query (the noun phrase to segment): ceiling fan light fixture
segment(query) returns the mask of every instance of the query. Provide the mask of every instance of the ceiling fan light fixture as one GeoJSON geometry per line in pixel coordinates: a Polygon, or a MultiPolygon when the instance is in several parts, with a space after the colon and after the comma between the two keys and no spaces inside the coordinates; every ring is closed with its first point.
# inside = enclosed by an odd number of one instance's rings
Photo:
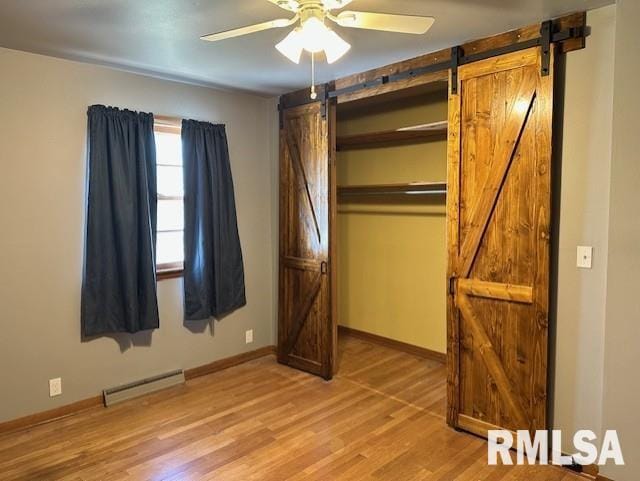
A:
{"type": "Polygon", "coordinates": [[[303,45],[300,30],[301,29],[297,28],[292,31],[281,41],[275,47],[278,51],[294,63],[299,64],[303,48],[303,45]]]}
{"type": "Polygon", "coordinates": [[[316,53],[322,51],[329,32],[329,30],[326,26],[323,21],[316,17],[312,16],[305,20],[302,25],[300,32],[303,48],[310,53],[316,53]]]}
{"type": "Polygon", "coordinates": [[[331,30],[328,30],[325,41],[324,49],[326,58],[328,63],[332,64],[346,54],[350,49],[351,45],[340,37],[337,33],[331,30]]]}

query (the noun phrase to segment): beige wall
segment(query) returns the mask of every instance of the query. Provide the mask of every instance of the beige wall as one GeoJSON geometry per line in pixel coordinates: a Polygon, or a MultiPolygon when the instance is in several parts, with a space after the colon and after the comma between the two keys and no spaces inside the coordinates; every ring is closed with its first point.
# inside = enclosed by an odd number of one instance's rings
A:
{"type": "MultiPolygon", "coordinates": [[[[446,217],[444,196],[387,196],[378,197],[347,197],[341,200],[338,211],[338,290],[339,324],[443,353],[446,349],[446,217]]],[[[339,185],[403,183],[417,181],[446,181],[446,140],[425,143],[338,152],[337,167],[339,185]]],[[[338,132],[344,134],[380,131],[445,120],[447,116],[447,94],[445,89],[441,94],[383,104],[373,108],[369,107],[341,115],[340,105],[338,132]]]]}
{"type": "Polygon", "coordinates": [[[566,55],[566,88],[564,104],[561,184],[559,196],[554,200],[559,211],[558,250],[557,308],[555,314],[555,341],[551,343],[555,351],[555,381],[553,385],[553,427],[572,433],[563,437],[563,451],[573,452],[572,435],[578,429],[591,429],[599,434],[601,427],[605,308],[605,294],[607,262],[609,203],[609,176],[610,170],[613,103],[613,78],[615,19],[615,5],[588,12],[588,24],[592,26],[592,34],[587,41],[587,48],[566,55]],[[576,249],[578,245],[594,246],[593,268],[589,270],[576,268],[576,249]]]}
{"type": "Polygon", "coordinates": [[[640,3],[636,0],[618,0],[615,43],[615,68],[613,130],[613,150],[610,191],[608,268],[607,273],[603,415],[603,428],[618,430],[627,465],[623,467],[607,466],[602,472],[617,481],[635,481],[640,479],[640,376],[638,372],[640,365],[640,233],[640,156],[638,142],[640,131],[640,97],[638,93],[638,80],[640,76],[640,38],[637,33],[640,20],[640,3]]]}
{"type": "Polygon", "coordinates": [[[0,422],[100,394],[101,389],[177,368],[188,368],[273,343],[274,305],[273,237],[274,231],[272,170],[274,138],[269,126],[275,122],[272,100],[169,82],[101,67],[8,50],[0,49],[0,261],[0,383],[1,389],[0,422]],[[236,192],[239,227],[244,256],[248,305],[218,322],[183,326],[181,280],[161,281],[158,286],[161,327],[150,335],[118,335],[81,343],[79,317],[84,221],[86,107],[97,103],[226,123],[236,192]],[[48,378],[63,377],[63,395],[52,399],[48,395],[48,378]],[[246,346],[243,332],[254,328],[254,343],[246,346]]]}

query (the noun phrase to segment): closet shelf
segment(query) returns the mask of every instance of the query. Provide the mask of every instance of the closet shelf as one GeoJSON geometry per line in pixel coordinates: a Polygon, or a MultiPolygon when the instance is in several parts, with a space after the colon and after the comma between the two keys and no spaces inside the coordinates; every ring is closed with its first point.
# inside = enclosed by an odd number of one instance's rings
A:
{"type": "Polygon", "coordinates": [[[429,124],[418,125],[395,130],[381,131],[341,136],[338,136],[336,140],[336,147],[338,151],[353,149],[359,149],[368,147],[410,143],[418,143],[439,140],[445,140],[447,136],[447,121],[442,121],[429,124]]]}
{"type": "Polygon", "coordinates": [[[446,194],[447,188],[446,182],[412,182],[414,183],[392,184],[362,185],[342,186],[337,187],[338,195],[344,196],[349,195],[385,195],[389,194],[426,195],[424,194],[441,195],[446,194]]]}

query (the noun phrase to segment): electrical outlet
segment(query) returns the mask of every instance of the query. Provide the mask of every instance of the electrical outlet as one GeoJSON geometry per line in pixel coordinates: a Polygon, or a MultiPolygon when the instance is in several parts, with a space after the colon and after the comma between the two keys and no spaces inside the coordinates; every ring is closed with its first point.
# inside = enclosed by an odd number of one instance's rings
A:
{"type": "Polygon", "coordinates": [[[245,331],[245,338],[246,344],[249,344],[253,342],[253,331],[252,329],[245,331]]]}
{"type": "Polygon", "coordinates": [[[50,397],[53,397],[58,396],[62,394],[62,382],[61,378],[55,378],[49,380],[49,389],[50,397]]]}

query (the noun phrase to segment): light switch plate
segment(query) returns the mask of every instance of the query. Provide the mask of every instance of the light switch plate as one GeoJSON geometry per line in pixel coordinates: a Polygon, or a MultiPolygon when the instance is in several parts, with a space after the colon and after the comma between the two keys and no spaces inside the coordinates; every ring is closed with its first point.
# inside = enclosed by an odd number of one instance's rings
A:
{"type": "Polygon", "coordinates": [[[589,246],[577,246],[577,268],[590,269],[592,268],[592,263],[593,247],[589,246]]]}
{"type": "Polygon", "coordinates": [[[58,396],[62,394],[62,382],[61,378],[55,378],[49,380],[49,385],[50,397],[53,397],[58,396]]]}

